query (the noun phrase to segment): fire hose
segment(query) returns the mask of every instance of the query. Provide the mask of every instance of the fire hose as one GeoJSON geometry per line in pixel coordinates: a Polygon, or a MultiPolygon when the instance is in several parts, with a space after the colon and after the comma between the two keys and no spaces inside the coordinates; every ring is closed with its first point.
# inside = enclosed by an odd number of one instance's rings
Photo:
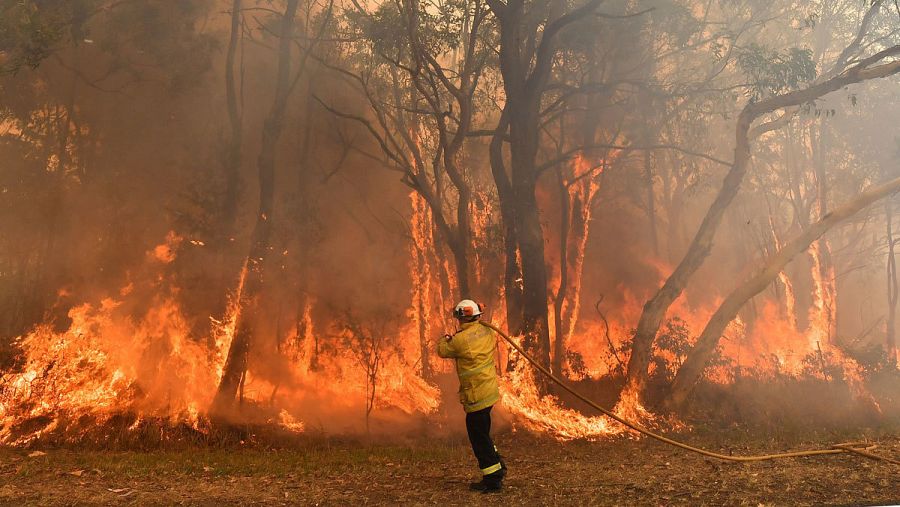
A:
{"type": "Polygon", "coordinates": [[[870,452],[878,446],[864,442],[856,442],[836,444],[829,448],[812,450],[787,452],[773,454],[738,456],[722,454],[690,445],[667,437],[654,432],[638,424],[623,418],[598,404],[568,385],[530,355],[506,333],[491,323],[482,321],[483,324],[496,332],[525,359],[533,367],[549,379],[574,396],[610,418],[631,429],[648,437],[684,450],[717,459],[735,462],[749,462],[808,456],[832,455],[848,453],[900,465],[900,461],[870,452]]]}

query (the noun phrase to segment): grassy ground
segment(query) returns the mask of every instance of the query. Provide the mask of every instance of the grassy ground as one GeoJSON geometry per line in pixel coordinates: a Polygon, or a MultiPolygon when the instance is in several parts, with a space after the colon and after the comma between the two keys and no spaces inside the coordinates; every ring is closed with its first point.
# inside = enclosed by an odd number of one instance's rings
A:
{"type": "MultiPolygon", "coordinates": [[[[464,438],[390,445],[318,438],[287,448],[182,449],[138,452],[43,449],[44,454],[29,456],[34,450],[0,448],[0,503],[14,505],[148,505],[171,504],[209,505],[258,504],[344,505],[349,504],[468,504],[482,500],[492,504],[705,505],[847,505],[900,503],[900,477],[897,466],[850,456],[806,458],[747,464],[724,463],[681,452],[650,441],[623,439],[600,442],[562,442],[518,433],[504,433],[496,440],[511,470],[502,494],[483,496],[468,491],[467,485],[478,473],[464,438]]],[[[784,445],[812,449],[818,445],[798,437],[789,442],[718,434],[694,435],[684,437],[734,454],[783,450],[784,445]]],[[[880,437],[878,452],[900,458],[900,435],[880,437]]]]}

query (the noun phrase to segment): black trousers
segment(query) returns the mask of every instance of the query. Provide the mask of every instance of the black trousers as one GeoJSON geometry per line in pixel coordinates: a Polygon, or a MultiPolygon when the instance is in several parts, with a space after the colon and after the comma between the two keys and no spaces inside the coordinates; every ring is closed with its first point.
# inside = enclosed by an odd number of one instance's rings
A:
{"type": "Polygon", "coordinates": [[[466,428],[471,445],[479,466],[486,479],[501,480],[505,474],[506,470],[501,465],[500,457],[490,435],[492,406],[487,408],[466,414],[466,428]]]}

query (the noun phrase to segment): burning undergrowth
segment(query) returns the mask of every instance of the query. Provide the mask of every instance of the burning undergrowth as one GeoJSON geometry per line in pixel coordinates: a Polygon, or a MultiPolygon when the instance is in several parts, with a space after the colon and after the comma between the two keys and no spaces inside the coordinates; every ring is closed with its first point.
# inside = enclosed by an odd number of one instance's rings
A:
{"type": "MultiPolygon", "coordinates": [[[[178,292],[162,274],[141,285],[131,282],[114,294],[69,309],[67,326],[41,324],[16,341],[21,354],[17,365],[0,378],[0,440],[8,444],[104,442],[128,446],[145,446],[174,441],[207,442],[234,433],[218,433],[209,416],[234,332],[243,276],[223,318],[211,320],[208,337],[196,335],[196,327],[179,303],[178,292]]],[[[416,338],[420,321],[382,321],[381,327],[374,327],[348,309],[338,321],[319,323],[314,319],[316,302],[309,299],[300,319],[275,350],[265,350],[256,356],[241,383],[238,418],[230,421],[248,441],[257,434],[296,434],[308,431],[328,433],[359,432],[363,420],[366,433],[409,425],[412,419],[442,425],[440,390],[435,386],[439,369],[426,381],[421,370],[422,351],[416,338]]],[[[560,406],[559,399],[539,394],[539,383],[524,361],[514,361],[515,366],[503,375],[504,406],[526,429],[553,434],[561,439],[594,438],[619,434],[624,430],[605,418],[588,417],[560,406]]],[[[174,260],[182,239],[171,233],[166,242],[148,251],[147,261],[160,270],[174,260]]]]}
{"type": "MultiPolygon", "coordinates": [[[[61,330],[51,323],[39,325],[15,342],[21,356],[17,364],[0,378],[0,442],[23,446],[35,441],[132,440],[137,436],[153,434],[150,440],[191,440],[211,433],[209,414],[233,336],[243,281],[243,274],[224,318],[210,321],[208,336],[197,336],[194,326],[179,302],[178,291],[161,275],[136,288],[134,282],[95,303],[82,303],[68,311],[68,326],[61,330]]],[[[332,418],[361,419],[349,416],[364,402],[366,426],[376,406],[404,414],[433,414],[437,408],[439,390],[416,375],[414,366],[405,362],[401,343],[386,351],[380,342],[403,330],[369,329],[349,316],[342,325],[331,324],[328,329],[315,329],[311,303],[304,315],[304,321],[266,361],[255,362],[241,383],[239,418],[239,426],[273,427],[298,434],[306,429],[301,415],[308,421],[332,418]],[[316,334],[336,334],[341,346],[319,345],[316,334]]],[[[181,239],[172,233],[165,242],[148,252],[148,262],[159,268],[173,261],[181,239]]]]}
{"type": "Polygon", "coordinates": [[[191,338],[176,303],[171,300],[158,301],[140,320],[135,321],[118,310],[121,304],[106,298],[96,307],[86,304],[73,309],[68,313],[73,323],[68,330],[58,333],[48,326],[40,326],[20,341],[20,347],[25,351],[21,372],[4,375],[2,414],[4,421],[4,438],[20,444],[37,437],[67,420],[92,419],[101,423],[123,413],[145,414],[149,417],[165,417],[174,425],[183,423],[196,427],[200,424],[200,413],[211,399],[215,382],[215,354],[191,338]],[[43,419],[49,421],[46,426],[26,435],[13,437],[15,425],[43,419]]]}
{"type": "MultiPolygon", "coordinates": [[[[409,304],[400,312],[393,304],[338,307],[305,293],[298,312],[255,327],[254,345],[238,388],[236,407],[223,419],[209,419],[240,318],[248,270],[245,263],[221,315],[211,318],[188,309],[180,283],[168,269],[191,242],[173,232],[146,253],[140,279],[129,279],[121,289],[71,306],[65,321],[40,324],[17,340],[18,362],[0,378],[0,442],[19,446],[40,442],[111,442],[127,446],[154,445],[170,441],[211,442],[289,438],[302,434],[444,434],[454,427],[455,402],[440,393],[454,390],[451,365],[434,357],[433,341],[452,327],[440,312],[456,283],[446,259],[437,254],[431,214],[420,198],[412,194],[409,234],[409,304]]],[[[698,409],[686,416],[725,425],[736,422],[766,426],[766,421],[801,420],[804,413],[833,426],[859,412],[867,423],[897,411],[889,387],[896,384],[896,371],[884,357],[880,367],[833,340],[834,294],[821,279],[817,257],[812,255],[812,303],[802,325],[793,317],[794,291],[785,275],[785,303],[765,298],[756,317],[740,317],[730,324],[708,364],[696,395],[698,409]]],[[[592,317],[580,310],[582,261],[588,241],[586,226],[576,231],[572,271],[576,276],[565,304],[558,306],[561,347],[566,359],[558,366],[582,390],[623,417],[654,428],[682,430],[690,427],[659,407],[719,301],[720,297],[678,298],[655,341],[645,400],[623,388],[636,323],[647,295],[620,282],[615,303],[592,317]]],[[[508,353],[499,361],[504,410],[513,416],[513,426],[565,440],[632,435],[624,428],[548,387],[524,361],[508,353]]],[[[489,302],[489,316],[502,323],[505,304],[502,292],[489,302]]],[[[671,267],[653,259],[646,261],[661,282],[671,267]]]]}
{"type": "MultiPolygon", "coordinates": [[[[207,417],[221,369],[224,341],[192,339],[187,323],[172,299],[162,299],[137,320],[126,313],[123,303],[106,299],[96,306],[85,304],[70,310],[71,326],[61,333],[42,325],[18,342],[25,354],[16,372],[4,374],[0,393],[3,441],[8,444],[101,442],[126,447],[151,447],[173,442],[213,443],[273,440],[285,441],[300,433],[359,432],[359,426],[327,424],[322,421],[358,421],[372,417],[381,424],[408,425],[411,419],[440,421],[438,388],[416,375],[397,375],[396,371],[415,371],[396,360],[360,354],[342,356],[335,351],[322,351],[313,365],[311,350],[287,350],[284,359],[293,366],[294,375],[277,385],[249,374],[244,388],[240,424],[223,433],[207,417]]],[[[698,387],[696,409],[689,419],[717,424],[743,423],[767,429],[808,426],[811,419],[833,428],[848,428],[860,423],[876,424],[882,417],[898,411],[889,387],[896,381],[896,372],[869,364],[859,379],[847,376],[838,357],[809,354],[803,361],[805,368],[797,373],[776,369],[779,360],[772,358],[772,368],[744,369],[726,382],[719,377],[698,387]],[[855,386],[861,380],[874,394],[861,399],[855,386]]],[[[604,416],[588,416],[584,408],[562,396],[542,395],[533,369],[514,357],[502,378],[503,408],[514,416],[514,425],[563,440],[630,435],[626,429],[604,416]]],[[[640,406],[636,398],[623,397],[616,407],[617,414],[657,428],[686,429],[677,419],[657,416],[640,406]]],[[[599,398],[621,386],[620,373],[596,379],[583,378],[577,388],[599,398]]],[[[659,358],[654,367],[652,393],[669,383],[675,364],[659,358]]],[[[349,340],[373,340],[364,330],[345,329],[349,340]]],[[[677,334],[669,338],[680,347],[687,347],[677,334]]],[[[734,372],[724,358],[717,368],[734,372]]],[[[681,329],[679,322],[669,325],[669,331],[681,329]]]]}
{"type": "MultiPolygon", "coordinates": [[[[234,333],[243,282],[243,274],[223,318],[211,320],[203,336],[180,303],[178,288],[162,273],[143,283],[130,282],[113,294],[69,309],[67,326],[41,324],[15,342],[21,356],[15,367],[0,377],[0,442],[11,444],[104,442],[129,447],[155,446],[170,442],[220,443],[288,439],[300,434],[397,434],[398,427],[419,433],[450,427],[441,389],[452,390],[448,366],[435,362],[420,338],[434,332],[414,311],[412,319],[383,319],[377,324],[352,310],[320,312],[314,299],[308,298],[296,324],[274,345],[261,344],[240,384],[239,405],[225,431],[209,417],[234,333]]],[[[724,425],[737,422],[766,427],[814,418],[834,428],[860,421],[871,423],[898,411],[890,388],[896,381],[896,368],[876,353],[851,357],[836,346],[806,348],[809,334],[776,320],[779,336],[793,332],[793,346],[784,349],[734,322],[728,332],[744,336],[741,342],[725,341],[719,348],[697,393],[698,408],[688,416],[724,425]]],[[[566,374],[585,392],[614,406],[618,415],[658,429],[687,429],[686,425],[671,416],[660,416],[644,407],[633,392],[614,395],[622,388],[633,329],[628,328],[632,309],[582,326],[570,337],[566,374]]],[[[507,355],[501,383],[504,410],[513,416],[513,425],[563,440],[604,438],[631,434],[624,427],[601,415],[591,415],[564,395],[554,396],[530,366],[513,352],[507,355]]],[[[698,317],[694,323],[673,316],[662,329],[655,345],[648,395],[651,404],[665,392],[694,345],[697,325],[707,313],[682,306],[683,314],[698,317]]],[[[175,259],[183,240],[174,233],[147,253],[147,263],[160,272],[175,259]]],[[[434,297],[428,290],[413,293],[413,301],[434,297]]],[[[755,333],[773,332],[758,322],[755,333]]]]}

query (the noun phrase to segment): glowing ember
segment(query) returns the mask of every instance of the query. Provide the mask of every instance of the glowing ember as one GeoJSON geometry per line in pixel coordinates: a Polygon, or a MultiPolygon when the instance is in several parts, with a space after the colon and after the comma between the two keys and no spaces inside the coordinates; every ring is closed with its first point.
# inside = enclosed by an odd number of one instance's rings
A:
{"type": "Polygon", "coordinates": [[[152,257],[161,262],[166,263],[170,263],[174,261],[176,257],[176,252],[183,238],[177,235],[174,231],[170,231],[167,236],[165,243],[156,246],[150,253],[152,257]]]}

